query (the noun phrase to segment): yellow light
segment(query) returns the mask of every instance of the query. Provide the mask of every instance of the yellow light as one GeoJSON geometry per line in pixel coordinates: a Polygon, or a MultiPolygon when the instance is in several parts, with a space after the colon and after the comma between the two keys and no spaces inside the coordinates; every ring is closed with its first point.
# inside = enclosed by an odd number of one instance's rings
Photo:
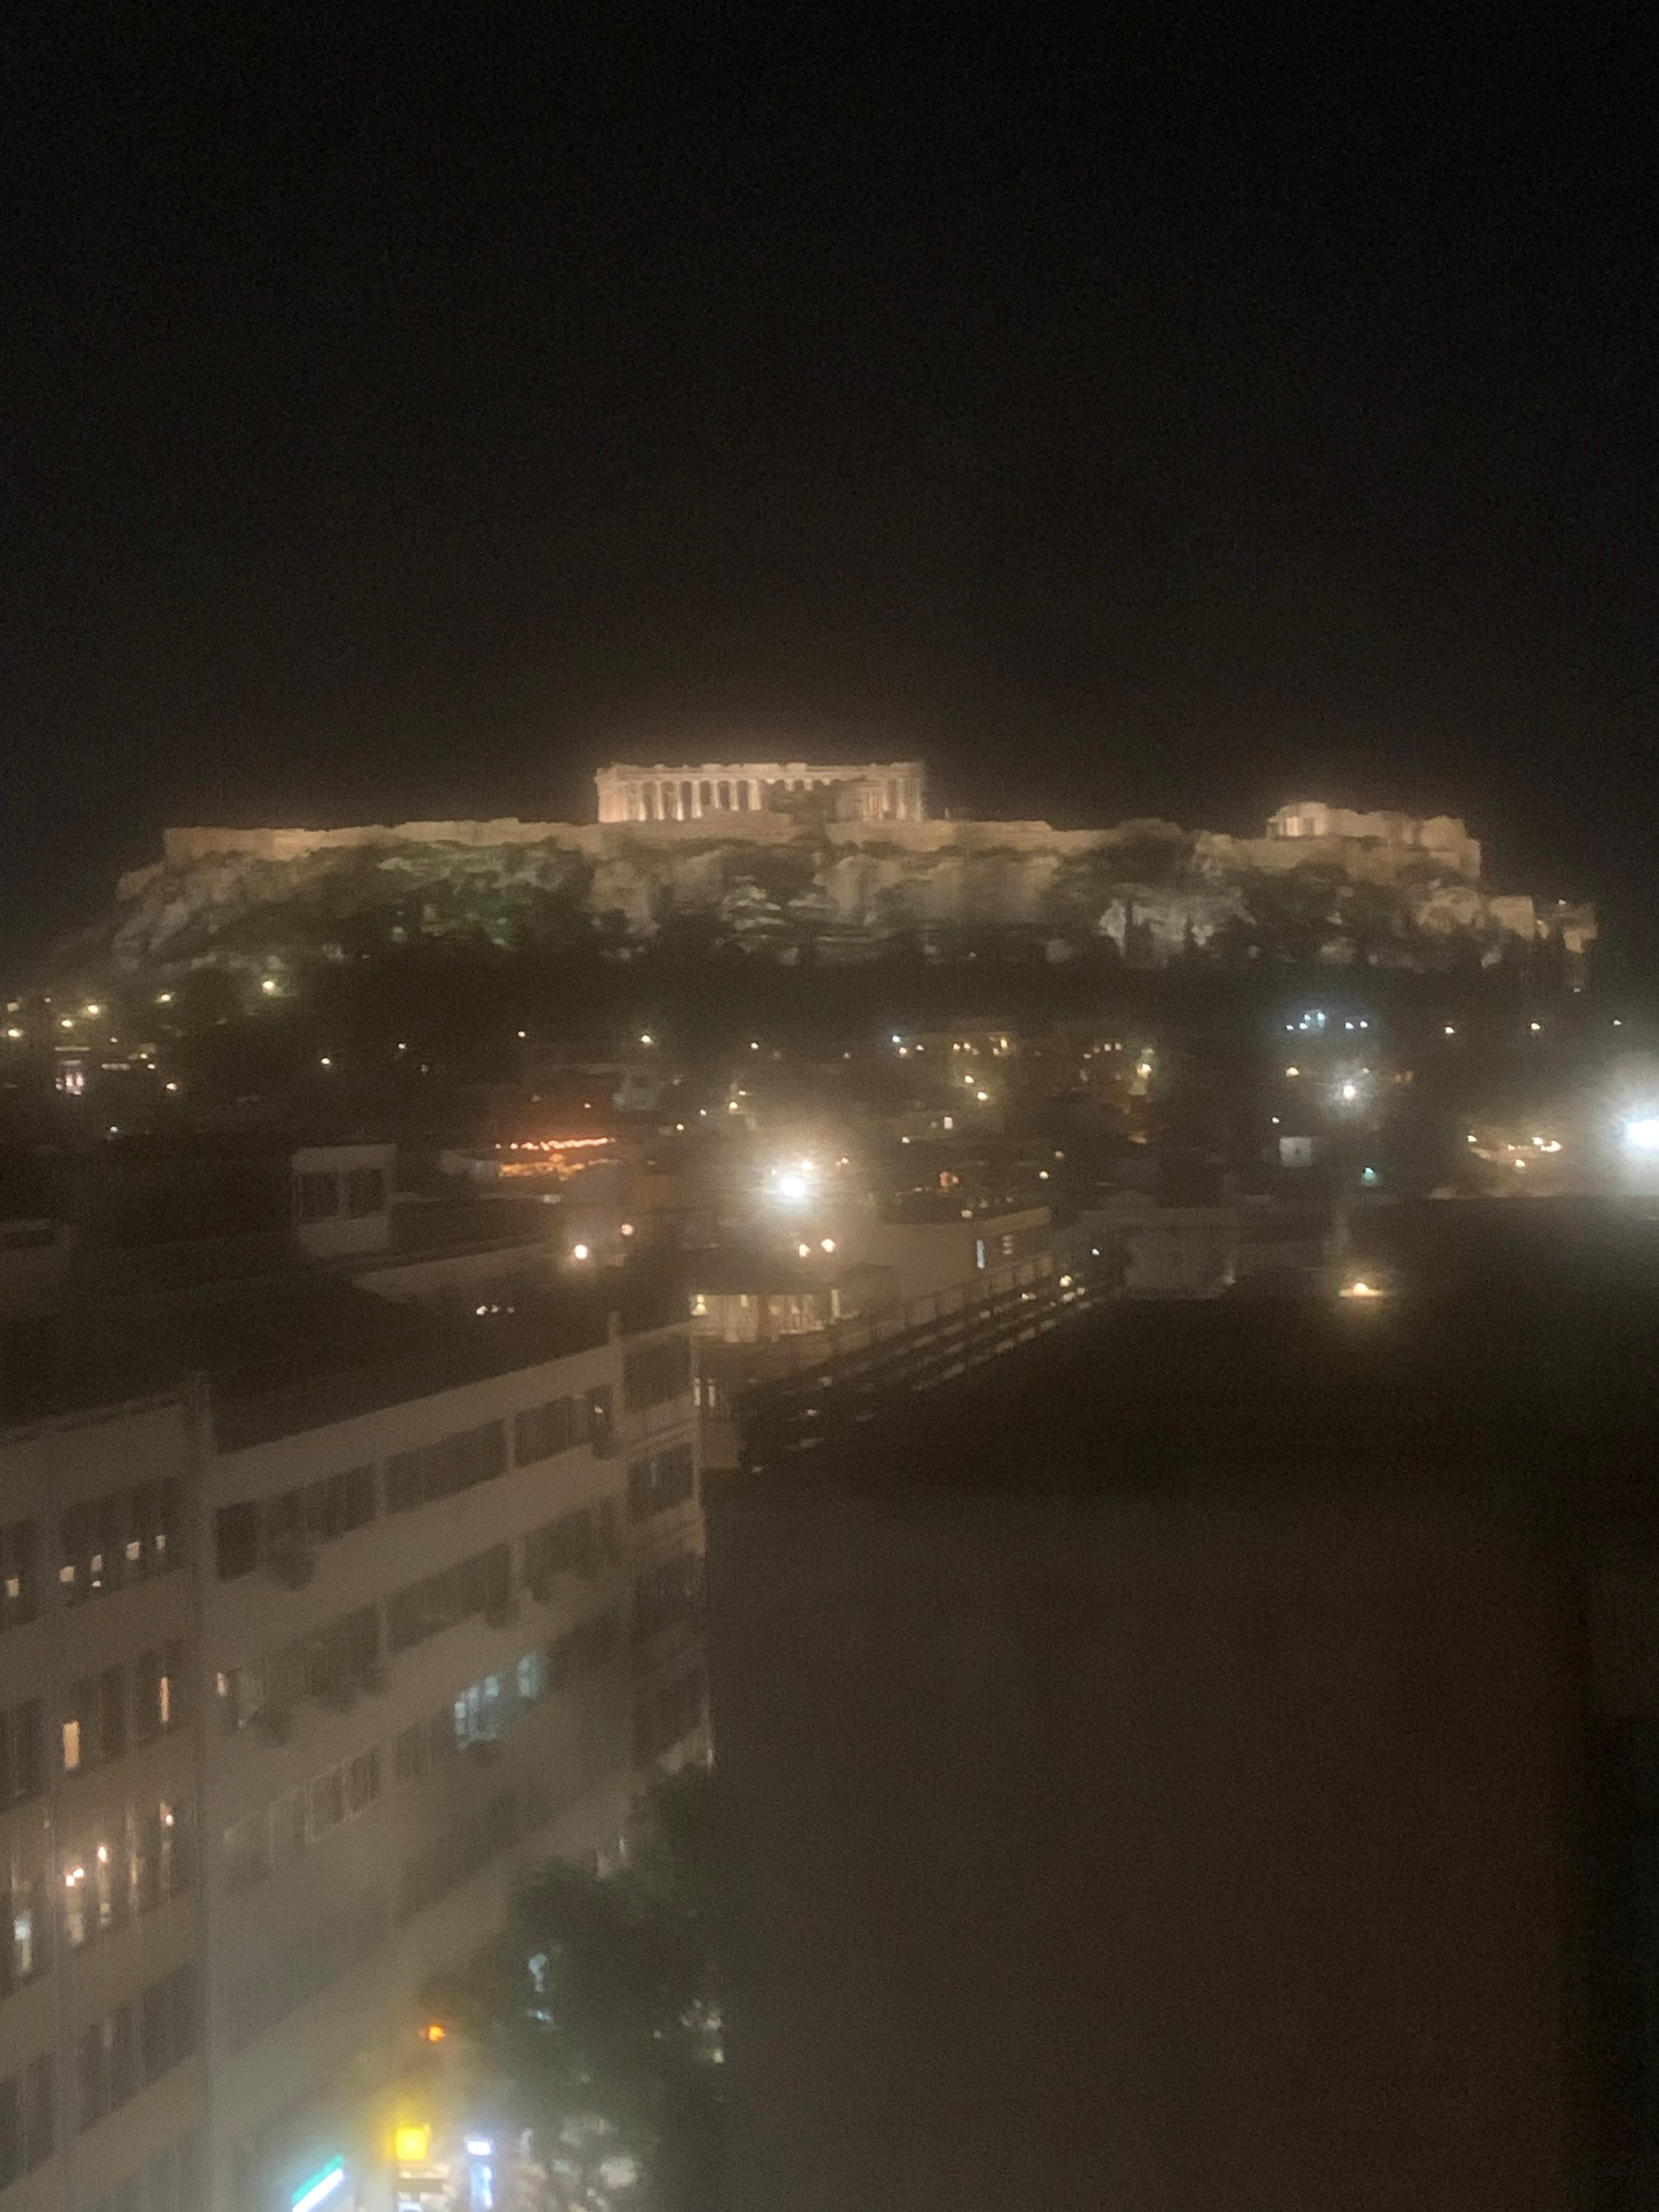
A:
{"type": "Polygon", "coordinates": [[[983,1090],[979,1090],[975,1093],[978,1103],[987,1103],[988,1099],[988,1093],[983,1090]]]}
{"type": "Polygon", "coordinates": [[[639,1039],[640,1044],[643,1047],[651,1047],[654,1041],[652,1033],[641,1033],[639,1039]]]}
{"type": "Polygon", "coordinates": [[[73,1028],[74,1024],[71,1018],[60,1018],[60,1027],[66,1030],[73,1028]]]}
{"type": "Polygon", "coordinates": [[[590,1249],[586,1243],[578,1243],[573,1248],[573,1258],[580,1261],[586,1261],[590,1256],[590,1249]]]}
{"type": "Polygon", "coordinates": [[[810,1256],[811,1248],[807,1243],[800,1243],[798,1246],[798,1255],[803,1259],[810,1256]]]}
{"type": "Polygon", "coordinates": [[[422,2031],[422,2039],[430,2044],[438,2044],[447,2039],[447,2030],[442,2022],[432,2021],[425,2024],[422,2031]]]}
{"type": "Polygon", "coordinates": [[[1293,1079],[1298,1077],[1300,1073],[1299,1066],[1292,1065],[1286,1067],[1285,1073],[1287,1079],[1293,1079]]]}
{"type": "Polygon", "coordinates": [[[1361,1278],[1343,1287],[1341,1293],[1342,1297],[1358,1299],[1368,1299],[1382,1296],[1382,1291],[1361,1278]]]}
{"type": "Polygon", "coordinates": [[[102,1012],[102,1007],[98,1002],[88,1002],[85,1006],[83,1010],[87,1017],[95,1018],[102,1012]]]}
{"type": "Polygon", "coordinates": [[[1541,1023],[1536,1020],[1530,1022],[1529,1027],[1532,1033],[1538,1033],[1541,1031],[1541,1023]]]}
{"type": "Polygon", "coordinates": [[[431,2130],[427,2125],[398,2127],[394,2132],[394,2156],[399,2164],[425,2163],[429,2154],[431,2130]]]}
{"type": "Polygon", "coordinates": [[[274,977],[267,976],[261,981],[261,991],[267,995],[275,995],[278,988],[277,981],[274,977]]]}
{"type": "Polygon", "coordinates": [[[1138,1063],[1135,1071],[1138,1077],[1144,1079],[1150,1077],[1152,1071],[1151,1064],[1144,1060],[1138,1063]]]}
{"type": "Polygon", "coordinates": [[[11,1041],[21,1041],[24,1035],[23,1030],[20,1027],[14,1025],[8,1027],[5,1033],[8,1039],[11,1041]]]}
{"type": "Polygon", "coordinates": [[[174,999],[174,994],[170,991],[162,991],[156,995],[155,1003],[163,1006],[171,1005],[174,999]]]}
{"type": "Polygon", "coordinates": [[[625,1237],[632,1237],[635,1233],[635,1225],[632,1222],[623,1222],[620,1226],[620,1234],[625,1237]]]}

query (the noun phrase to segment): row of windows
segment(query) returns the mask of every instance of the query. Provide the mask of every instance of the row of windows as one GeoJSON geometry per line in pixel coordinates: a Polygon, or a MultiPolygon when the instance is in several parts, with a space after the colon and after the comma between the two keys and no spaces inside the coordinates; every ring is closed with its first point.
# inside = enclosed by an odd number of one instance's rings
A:
{"type": "Polygon", "coordinates": [[[18,2073],[0,2081],[0,2190],[6,2187],[49,2159],[54,2149],[55,2080],[52,2059],[44,2054],[18,2073]]]}
{"type": "Polygon", "coordinates": [[[703,1719],[705,1688],[702,1668],[695,1668],[644,1694],[636,1701],[634,1720],[634,1745],[636,1759],[658,1758],[698,1729],[703,1719]]]}
{"type": "Polygon", "coordinates": [[[293,1218],[301,1225],[339,1218],[364,1218],[385,1212],[387,1203],[386,1176],[382,1169],[363,1166],[339,1174],[307,1170],[292,1177],[293,1218]]]}
{"type": "Polygon", "coordinates": [[[66,1510],[60,1520],[61,1560],[58,1580],[65,1601],[74,1603],[164,1571],[179,1564],[183,1510],[181,1485],[171,1480],[118,1492],[66,1510]]]}
{"type": "Polygon", "coordinates": [[[507,1604],[511,1595],[511,1558],[509,1547],[502,1543],[393,1594],[386,1603],[388,1650],[397,1654],[465,1619],[507,1604]]]}
{"type": "Polygon", "coordinates": [[[628,1510],[630,1521],[637,1522],[690,1500],[695,1492],[694,1455],[691,1444],[688,1442],[672,1446],[630,1464],[628,1470],[628,1510]]]}
{"type": "MultiPolygon", "coordinates": [[[[216,1682],[222,1725],[233,1733],[257,1721],[274,1728],[284,1728],[295,1706],[308,1698],[345,1705],[361,1690],[380,1686],[382,1651],[380,1608],[372,1606],[358,1609],[259,1662],[220,1673],[216,1682]]],[[[512,1547],[501,1543],[391,1595],[385,1605],[385,1654],[392,1657],[465,1619],[508,1608],[514,1587],[512,1547]]],[[[561,1571],[590,1573],[615,1554],[615,1528],[609,1500],[594,1509],[579,1508],[529,1533],[524,1540],[524,1583],[540,1594],[561,1571]]]]}
{"type": "Polygon", "coordinates": [[[199,2212],[203,2203],[201,2153],[198,2138],[191,2135],[172,2145],[142,2173],[131,2177],[92,2208],[92,2212],[199,2212]]]}
{"type": "Polygon", "coordinates": [[[641,1643],[695,1616],[700,1606],[702,1585],[701,1562],[695,1554],[683,1553],[636,1577],[634,1588],[633,1632],[635,1643],[641,1643]]]}
{"type": "MultiPolygon", "coordinates": [[[[237,1579],[267,1564],[277,1573],[289,1559],[373,1522],[380,1507],[376,1469],[371,1462],[261,1500],[245,1500],[221,1508],[215,1516],[216,1562],[219,1580],[237,1579]]],[[[455,1431],[429,1443],[391,1455],[385,1462],[385,1507],[387,1513],[406,1511],[459,1493],[504,1474],[507,1463],[505,1422],[498,1419],[455,1431]]],[[[584,1443],[603,1449],[611,1431],[611,1392],[603,1387],[576,1397],[562,1397],[521,1412],[514,1417],[514,1464],[531,1465],[584,1443]]]]}
{"type": "Polygon", "coordinates": [[[387,1512],[406,1511],[453,1496],[502,1474],[507,1465],[505,1424],[498,1419],[449,1434],[433,1443],[388,1456],[385,1465],[386,1501],[387,1512]]]}
{"type": "Polygon", "coordinates": [[[131,1666],[120,1664],[76,1681],[68,1696],[68,1714],[60,1725],[60,1751],[63,1772],[74,1775],[125,1754],[130,1745],[147,1743],[181,1726],[187,1717],[187,1648],[182,1640],[171,1640],[159,1649],[141,1653],[131,1666]]]}
{"type": "Polygon", "coordinates": [[[512,1670],[483,1678],[426,1722],[416,1723],[398,1733],[393,1746],[394,1772],[398,1781],[413,1779],[472,1744],[496,1740],[508,1725],[549,1692],[560,1690],[607,1663],[622,1646],[620,1620],[614,1611],[591,1618],[544,1647],[522,1654],[512,1670]]]}
{"type": "Polygon", "coordinates": [[[102,1834],[75,1839],[62,1853],[64,1932],[70,1948],[79,1948],[120,1929],[134,1917],[191,1888],[195,1877],[195,1823],[193,1805],[188,1801],[161,1800],[115,1814],[102,1834]]]}
{"type": "Polygon", "coordinates": [[[381,1793],[381,1753],[377,1745],[323,1772],[301,1789],[295,1789],[249,1814],[224,1831],[223,1851],[228,1879],[232,1888],[247,1886],[295,1859],[336,1828],[361,1816],[381,1793]]]}
{"type": "Polygon", "coordinates": [[[275,1728],[283,1727],[295,1707],[307,1698],[345,1706],[362,1691],[379,1685],[381,1656],[379,1608],[371,1605],[346,1614],[271,1654],[265,1661],[222,1671],[217,1675],[216,1686],[222,1723],[232,1733],[258,1720],[275,1728]]]}
{"type": "Polygon", "coordinates": [[[3,1927],[0,1927],[0,1998],[27,1984],[49,1966],[51,1960],[52,1903],[48,1877],[38,1865],[32,1870],[24,1864],[13,1864],[7,1886],[0,1888],[0,1909],[5,1915],[3,1927]]]}
{"type": "Polygon", "coordinates": [[[79,2126],[83,2132],[193,2054],[198,2043],[198,2007],[194,1969],[188,1964],[146,1987],[136,2000],[120,2004],[103,2018],[83,2027],[78,2039],[79,2126]]]}
{"type": "Polygon", "coordinates": [[[603,1552],[600,1528],[592,1511],[586,1508],[573,1510],[528,1534],[524,1540],[524,1583],[534,1594],[542,1595],[554,1577],[561,1572],[591,1572],[599,1565],[603,1552]]]}
{"type": "Polygon", "coordinates": [[[43,1701],[32,1698],[9,1709],[0,1708],[0,1811],[39,1795],[45,1786],[45,1717],[43,1701]]]}
{"type": "Polygon", "coordinates": [[[234,1579],[255,1571],[263,1563],[278,1567],[285,1558],[318,1543],[331,1541],[374,1520],[377,1510],[375,1470],[372,1462],[276,1493],[261,1501],[245,1501],[221,1509],[216,1516],[216,1570],[220,1580],[234,1579]]]}
{"type": "Polygon", "coordinates": [[[36,1527],[31,1520],[0,1526],[0,1630],[33,1620],[38,1608],[37,1563],[38,1542],[36,1527]]]}
{"type": "Polygon", "coordinates": [[[691,1389],[691,1348],[688,1336],[678,1335],[637,1346],[624,1354],[623,1377],[625,1404],[631,1413],[688,1395],[691,1389]]]}

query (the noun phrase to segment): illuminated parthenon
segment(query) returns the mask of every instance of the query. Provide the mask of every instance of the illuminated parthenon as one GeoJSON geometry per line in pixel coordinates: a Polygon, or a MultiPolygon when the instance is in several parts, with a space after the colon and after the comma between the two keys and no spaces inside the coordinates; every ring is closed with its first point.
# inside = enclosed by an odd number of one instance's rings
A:
{"type": "Polygon", "coordinates": [[[842,819],[915,822],[926,818],[924,765],[919,761],[866,763],[855,766],[822,766],[798,761],[642,766],[615,763],[597,772],[595,779],[600,823],[684,822],[714,817],[787,811],[790,801],[816,792],[826,793],[831,811],[842,819]]]}

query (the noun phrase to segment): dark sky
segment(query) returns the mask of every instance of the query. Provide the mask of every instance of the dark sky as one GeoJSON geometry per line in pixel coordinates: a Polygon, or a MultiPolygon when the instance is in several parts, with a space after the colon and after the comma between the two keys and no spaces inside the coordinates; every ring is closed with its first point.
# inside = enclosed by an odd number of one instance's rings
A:
{"type": "Polygon", "coordinates": [[[1222,42],[1187,21],[1080,43],[1012,9],[1000,43],[975,42],[975,10],[938,10],[935,39],[839,26],[818,46],[780,42],[787,10],[572,11],[610,37],[516,43],[490,9],[428,17],[276,6],[263,10],[116,12],[63,9],[11,58],[1,625],[0,945],[36,948],[155,847],[162,823],[591,813],[591,769],[617,752],[879,744],[925,751],[950,803],[1081,823],[1150,811],[1242,830],[1291,795],[1463,812],[1513,882],[1608,899],[1659,943],[1651,866],[1656,662],[1655,172],[1644,10],[1516,11],[1504,40],[1356,33],[1274,36],[1239,9],[1222,42]]]}

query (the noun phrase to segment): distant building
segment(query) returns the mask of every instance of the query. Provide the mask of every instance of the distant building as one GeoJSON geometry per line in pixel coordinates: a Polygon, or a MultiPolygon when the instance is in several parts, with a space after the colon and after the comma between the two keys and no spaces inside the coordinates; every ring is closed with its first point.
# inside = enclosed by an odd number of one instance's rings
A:
{"type": "Polygon", "coordinates": [[[0,1430],[0,1869],[10,1887],[0,1948],[0,2192],[15,2182],[23,2212],[270,2212],[343,2160],[342,2206],[394,2202],[382,2116],[415,2045],[420,1988],[434,1969],[462,1964],[498,1929],[516,1876],[549,1856],[615,1857],[641,1778],[703,1747],[700,1498],[690,1323],[606,1321],[629,1285],[560,1290],[569,1255],[549,1245],[542,1212],[498,1201],[430,1207],[411,1249],[389,1203],[391,1148],[315,1147],[269,1164],[289,1231],[78,1254],[66,1312],[0,1322],[0,1419],[38,1396],[43,1408],[0,1430]],[[148,1366],[204,1373],[206,1385],[109,1404],[110,1381],[148,1366]]]}
{"type": "Polygon", "coordinates": [[[1416,848],[1443,862],[1472,881],[1479,880],[1481,866],[1480,847],[1460,818],[1447,817],[1417,817],[1394,811],[1363,811],[1332,806],[1320,801],[1303,800],[1283,806],[1268,818],[1268,837],[1370,841],[1386,847],[1416,848]]]}
{"type": "Polygon", "coordinates": [[[600,822],[665,822],[782,811],[787,801],[814,792],[828,793],[832,811],[842,819],[915,822],[926,818],[924,764],[920,761],[868,763],[851,767],[816,765],[799,760],[673,766],[659,763],[649,767],[615,764],[599,770],[595,777],[600,822]]]}

